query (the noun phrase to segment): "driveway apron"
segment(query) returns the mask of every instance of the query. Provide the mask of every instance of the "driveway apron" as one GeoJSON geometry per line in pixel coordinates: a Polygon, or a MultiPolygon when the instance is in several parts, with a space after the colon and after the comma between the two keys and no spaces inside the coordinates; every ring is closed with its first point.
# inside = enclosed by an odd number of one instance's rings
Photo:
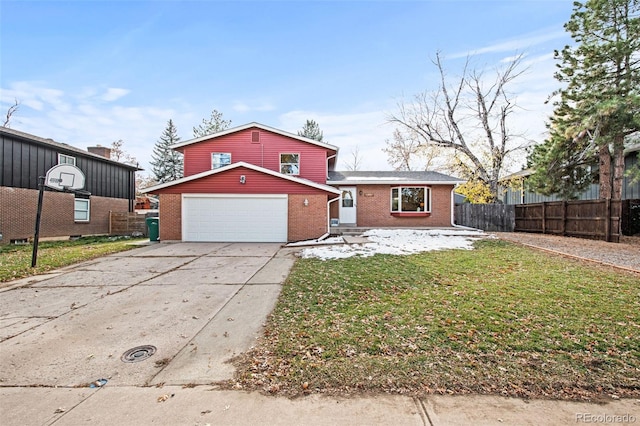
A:
{"type": "Polygon", "coordinates": [[[283,282],[295,260],[277,244],[183,243],[160,243],[65,268],[49,278],[0,292],[0,386],[57,386],[82,387],[105,378],[111,385],[204,384],[232,378],[233,369],[228,360],[249,349],[259,334],[266,317],[275,304],[283,282]],[[126,358],[125,352],[141,346],[145,347],[126,358]]]}

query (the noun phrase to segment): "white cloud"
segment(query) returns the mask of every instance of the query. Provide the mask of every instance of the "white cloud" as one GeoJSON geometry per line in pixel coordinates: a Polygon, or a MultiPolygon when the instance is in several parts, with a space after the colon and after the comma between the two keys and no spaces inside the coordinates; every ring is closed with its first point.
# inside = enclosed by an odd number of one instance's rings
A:
{"type": "Polygon", "coordinates": [[[130,93],[130,90],[126,89],[118,88],[108,88],[106,92],[101,97],[101,99],[105,101],[110,102],[117,100],[130,93]]]}
{"type": "Polygon", "coordinates": [[[69,107],[68,103],[63,100],[65,94],[63,91],[46,87],[43,82],[14,82],[7,89],[3,88],[2,92],[4,103],[9,100],[12,104],[16,98],[22,106],[34,109],[41,112],[47,104],[57,110],[66,111],[69,107]]]}
{"type": "Polygon", "coordinates": [[[231,108],[235,111],[240,113],[255,112],[253,111],[260,112],[266,112],[275,110],[276,107],[272,104],[268,102],[260,101],[254,103],[254,105],[250,105],[247,103],[240,101],[236,101],[231,108]]]}
{"type": "Polygon", "coordinates": [[[540,31],[519,36],[515,38],[499,42],[486,46],[466,51],[458,52],[451,55],[445,55],[450,59],[456,59],[469,56],[473,56],[490,53],[493,53],[525,51],[535,46],[567,37],[567,32],[561,29],[554,28],[547,31],[540,31]]]}

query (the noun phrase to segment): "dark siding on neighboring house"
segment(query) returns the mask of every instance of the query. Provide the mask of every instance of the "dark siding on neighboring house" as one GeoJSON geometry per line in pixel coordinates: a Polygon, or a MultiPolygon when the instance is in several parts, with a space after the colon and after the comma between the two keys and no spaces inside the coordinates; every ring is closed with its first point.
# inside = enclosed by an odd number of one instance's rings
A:
{"type": "Polygon", "coordinates": [[[76,165],[85,175],[86,180],[84,190],[88,191],[94,196],[135,200],[135,168],[118,164],[91,154],[82,152],[61,146],[48,145],[17,136],[2,133],[0,137],[0,164],[2,168],[0,175],[0,186],[30,189],[38,189],[38,176],[44,176],[49,169],[58,163],[58,154],[70,155],[76,159],[76,165]]]}
{"type": "MultiPolygon", "coordinates": [[[[630,177],[625,176],[623,183],[623,189],[622,199],[640,199],[640,181],[632,182],[630,177]]],[[[633,167],[637,167],[639,162],[638,157],[640,151],[631,152],[631,153],[625,157],[625,170],[631,170],[633,167]]]]}

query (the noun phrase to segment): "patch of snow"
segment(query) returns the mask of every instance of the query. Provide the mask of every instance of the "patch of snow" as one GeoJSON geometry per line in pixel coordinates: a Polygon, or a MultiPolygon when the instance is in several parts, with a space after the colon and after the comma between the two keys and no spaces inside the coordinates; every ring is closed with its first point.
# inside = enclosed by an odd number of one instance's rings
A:
{"type": "Polygon", "coordinates": [[[469,250],[473,249],[473,242],[479,239],[490,237],[481,231],[475,230],[442,229],[424,230],[399,229],[373,229],[362,234],[369,239],[370,243],[347,245],[338,245],[322,247],[305,248],[301,253],[302,258],[318,258],[324,260],[346,258],[354,256],[368,257],[377,254],[407,255],[427,251],[450,249],[462,249],[469,250]]]}

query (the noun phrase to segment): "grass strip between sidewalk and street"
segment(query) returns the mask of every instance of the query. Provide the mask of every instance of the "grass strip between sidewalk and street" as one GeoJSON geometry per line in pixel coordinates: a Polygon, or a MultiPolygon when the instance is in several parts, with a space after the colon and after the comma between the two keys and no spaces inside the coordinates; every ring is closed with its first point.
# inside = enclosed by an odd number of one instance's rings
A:
{"type": "Polygon", "coordinates": [[[144,240],[127,237],[82,237],[74,240],[56,241],[43,241],[38,244],[37,263],[35,268],[31,267],[33,244],[23,245],[0,245],[0,283],[44,273],[59,268],[106,255],[132,249],[136,247],[133,243],[144,240]]]}
{"type": "Polygon", "coordinates": [[[327,261],[299,258],[284,285],[278,304],[268,319],[263,337],[254,349],[234,360],[238,370],[232,386],[294,396],[314,392],[351,394],[363,392],[423,395],[432,393],[449,394],[479,393],[532,398],[553,398],[578,400],[640,396],[640,280],[638,275],[557,256],[499,240],[483,240],[475,243],[475,250],[447,250],[403,256],[381,255],[327,261]]]}

